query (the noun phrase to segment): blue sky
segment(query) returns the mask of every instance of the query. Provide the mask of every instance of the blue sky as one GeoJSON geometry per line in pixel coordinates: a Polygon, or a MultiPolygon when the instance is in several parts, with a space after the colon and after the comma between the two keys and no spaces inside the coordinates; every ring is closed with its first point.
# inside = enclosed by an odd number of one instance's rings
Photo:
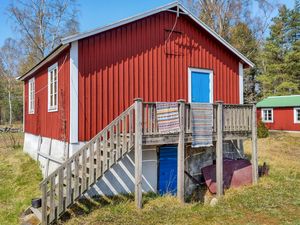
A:
{"type": "MultiPolygon", "coordinates": [[[[78,0],[80,12],[79,16],[80,26],[80,31],[85,31],[111,23],[130,16],[140,13],[168,3],[174,0],[111,0],[78,0]]],[[[11,37],[16,38],[12,28],[13,26],[8,16],[5,12],[11,0],[0,0],[0,47],[6,38],[11,37]]],[[[278,0],[278,3],[285,4],[289,7],[293,7],[294,3],[294,0],[278,0]]],[[[253,6],[253,10],[255,11],[255,6],[253,6]]],[[[274,16],[277,14],[274,12],[274,16]]]]}

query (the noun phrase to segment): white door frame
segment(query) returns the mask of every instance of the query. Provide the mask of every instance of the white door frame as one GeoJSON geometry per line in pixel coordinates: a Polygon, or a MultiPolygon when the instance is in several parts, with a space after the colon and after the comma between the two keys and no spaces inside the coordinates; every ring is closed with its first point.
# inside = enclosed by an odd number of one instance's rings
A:
{"type": "Polygon", "coordinates": [[[213,70],[204,69],[196,68],[189,67],[188,70],[188,102],[192,102],[192,76],[191,78],[192,72],[207,73],[209,74],[209,79],[210,79],[209,83],[210,87],[209,86],[210,95],[210,99],[209,103],[213,103],[213,70]]]}

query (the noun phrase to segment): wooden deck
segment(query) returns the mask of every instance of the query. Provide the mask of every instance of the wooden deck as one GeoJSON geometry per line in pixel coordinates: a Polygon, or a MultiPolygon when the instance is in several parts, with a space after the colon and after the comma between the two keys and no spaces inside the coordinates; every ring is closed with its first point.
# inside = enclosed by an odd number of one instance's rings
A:
{"type": "MultiPolygon", "coordinates": [[[[184,158],[185,146],[192,142],[192,123],[190,105],[182,100],[178,100],[180,129],[178,133],[170,134],[160,134],[158,130],[156,110],[156,103],[144,102],[140,99],[136,99],[134,104],[126,110],[93,138],[71,157],[46,178],[41,182],[42,198],[42,208],[41,210],[42,224],[48,224],[58,219],[66,210],[70,206],[92,186],[101,178],[104,173],[116,163],[123,158],[125,154],[134,149],[135,153],[135,199],[137,208],[142,208],[142,190],[141,186],[142,176],[142,149],[143,145],[155,145],[178,144],[178,153],[177,196],[180,201],[184,203],[184,158]]],[[[223,195],[223,140],[230,140],[247,138],[252,137],[252,146],[253,182],[257,183],[257,171],[256,114],[256,109],[254,105],[230,105],[219,103],[213,105],[213,140],[216,147],[216,160],[217,196],[223,195]]]]}

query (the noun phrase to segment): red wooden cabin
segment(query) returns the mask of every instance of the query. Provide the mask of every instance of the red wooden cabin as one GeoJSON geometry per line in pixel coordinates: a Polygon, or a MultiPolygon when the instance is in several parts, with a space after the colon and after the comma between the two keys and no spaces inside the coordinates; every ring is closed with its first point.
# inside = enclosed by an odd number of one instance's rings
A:
{"type": "Polygon", "coordinates": [[[272,96],[265,99],[257,103],[257,114],[258,120],[261,120],[266,125],[268,129],[272,130],[295,131],[300,131],[300,95],[291,95],[289,96],[272,96]]]}
{"type": "MultiPolygon", "coordinates": [[[[24,149],[34,158],[39,160],[47,178],[43,182],[43,196],[47,199],[46,189],[55,183],[54,177],[70,174],[71,169],[75,167],[75,175],[67,177],[67,197],[63,197],[61,191],[58,197],[61,201],[57,211],[53,203],[50,210],[50,222],[55,216],[55,212],[65,211],[61,207],[70,205],[72,200],[78,198],[78,172],[75,161],[83,164],[83,169],[97,161],[96,175],[101,187],[95,189],[98,194],[114,194],[133,191],[133,172],[136,167],[131,153],[123,155],[133,143],[133,135],[130,128],[126,129],[127,124],[132,127],[133,119],[137,119],[131,113],[138,110],[139,103],[132,107],[135,98],[142,98],[146,109],[145,113],[153,112],[154,102],[174,102],[183,98],[187,103],[192,102],[214,103],[219,100],[231,105],[225,106],[224,128],[229,142],[233,138],[239,147],[239,139],[248,137],[255,128],[251,105],[241,105],[237,106],[232,104],[243,104],[243,70],[254,64],[180,4],[176,2],[89,32],[74,35],[61,40],[61,44],[39,63],[19,79],[24,81],[24,130],[25,134],[24,149]],[[103,169],[107,162],[108,155],[110,161],[108,173],[103,169]],[[74,192],[71,191],[71,179],[75,179],[74,192]],[[48,171],[52,171],[61,164],[63,164],[49,176],[48,171]],[[117,161],[111,154],[116,152],[117,161]],[[96,148],[94,161],[90,155],[94,154],[96,148]],[[90,157],[88,165],[85,158],[90,157]],[[109,124],[109,130],[103,129],[109,124]],[[128,123],[123,119],[128,116],[128,123]],[[99,176],[100,165],[102,170],[99,176]],[[70,197],[72,193],[77,196],[70,197]]],[[[169,141],[154,145],[142,145],[143,157],[134,159],[143,166],[143,177],[136,175],[135,184],[139,194],[143,185],[143,190],[156,192],[159,188],[158,172],[159,157],[163,157],[163,149],[157,146],[164,146],[164,150],[173,151],[173,157],[177,157],[176,147],[179,142],[177,137],[170,137],[169,141]],[[172,141],[173,145],[165,147],[172,141]],[[139,179],[143,180],[140,185],[139,179]]],[[[213,148],[199,150],[204,158],[199,161],[204,162],[200,167],[198,161],[191,160],[191,165],[200,172],[201,167],[213,164],[213,148]]],[[[218,172],[222,167],[223,132],[219,132],[218,172]]],[[[94,170],[89,169],[89,185],[94,184],[94,170]]],[[[184,174],[181,166],[178,184],[182,188],[184,174]]],[[[256,132],[252,132],[254,154],[256,150],[256,132]]],[[[48,211],[45,202],[43,210],[43,221],[47,221],[46,215],[48,211]]],[[[218,177],[218,193],[221,194],[222,178],[218,177]]],[[[142,132],[152,132],[152,121],[150,127],[141,128],[142,132]]],[[[86,169],[82,171],[81,182],[86,181],[86,169]]],[[[186,151],[190,146],[183,144],[180,148],[186,151]]],[[[192,119],[186,115],[186,127],[192,119]]],[[[85,182],[81,187],[83,191],[88,189],[85,182]]],[[[185,104],[182,111],[189,110],[189,105],[185,104]]],[[[190,127],[183,130],[189,131],[187,138],[191,137],[190,127]]],[[[140,141],[139,133],[135,133],[135,139],[140,141]]],[[[184,189],[178,187],[181,197],[184,189]]],[[[156,132],[156,137],[163,137],[156,132]]],[[[256,154],[253,162],[257,162],[256,154]]],[[[214,110],[214,120],[217,118],[214,110]]],[[[183,158],[177,162],[183,163],[183,158]]],[[[149,122],[153,114],[149,115],[149,122]]]]}

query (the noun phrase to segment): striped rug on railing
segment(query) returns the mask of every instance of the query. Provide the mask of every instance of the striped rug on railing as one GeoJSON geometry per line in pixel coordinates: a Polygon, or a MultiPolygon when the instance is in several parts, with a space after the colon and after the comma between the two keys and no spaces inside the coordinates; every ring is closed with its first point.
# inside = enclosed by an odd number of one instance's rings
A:
{"type": "Polygon", "coordinates": [[[205,147],[212,146],[213,132],[213,105],[211,104],[195,103],[191,103],[192,123],[192,147],[194,148],[201,147],[205,147]]]}
{"type": "Polygon", "coordinates": [[[179,132],[179,120],[178,107],[178,103],[176,102],[157,102],[156,104],[157,116],[157,120],[159,133],[174,133],[179,132]]]}

